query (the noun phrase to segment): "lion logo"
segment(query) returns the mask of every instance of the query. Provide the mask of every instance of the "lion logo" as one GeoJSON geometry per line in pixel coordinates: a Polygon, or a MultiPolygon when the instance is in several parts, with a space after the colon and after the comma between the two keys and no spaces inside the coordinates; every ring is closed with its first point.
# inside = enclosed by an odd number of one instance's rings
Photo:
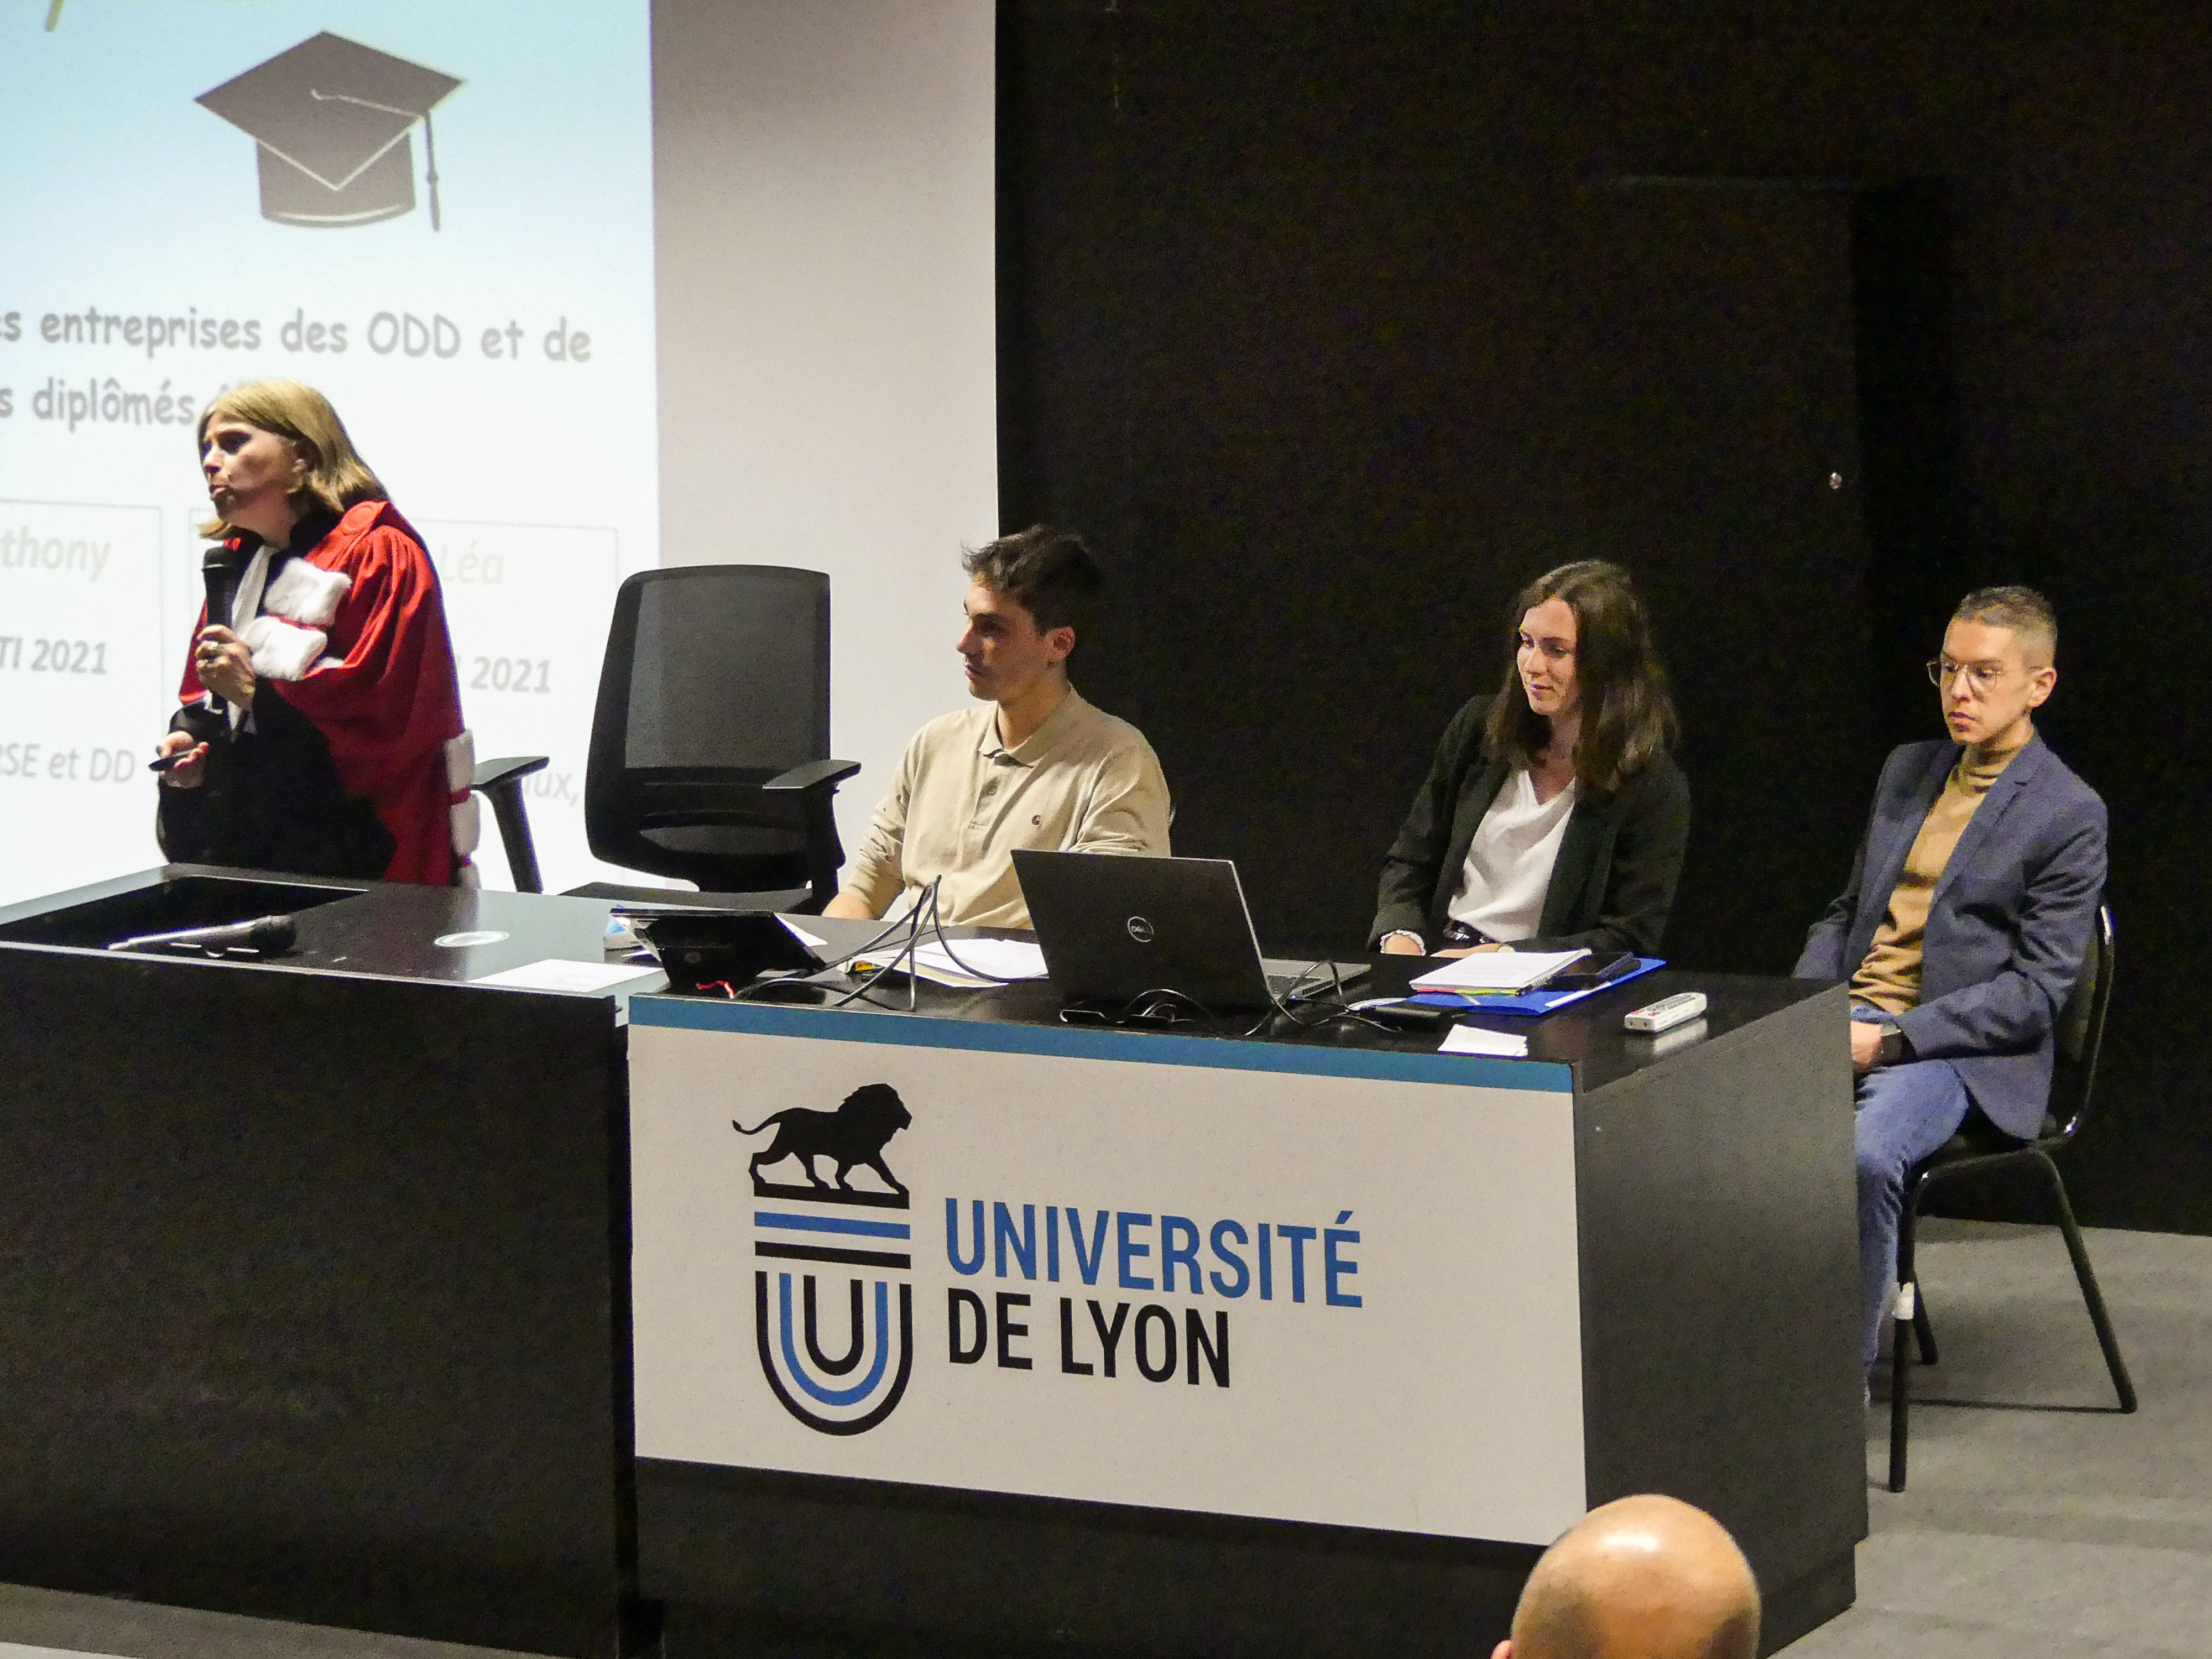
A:
{"type": "Polygon", "coordinates": [[[891,1137],[911,1124],[911,1115],[891,1085],[874,1082],[854,1090],[833,1112],[793,1108],[776,1112],[750,1129],[732,1119],[732,1127],[740,1135],[750,1137],[775,1127],[777,1133],[768,1146],[750,1158],[750,1170],[757,1196],[788,1193],[763,1180],[763,1169],[795,1158],[805,1175],[810,1189],[854,1193],[848,1177],[852,1170],[864,1166],[872,1170],[891,1190],[903,1197],[908,1191],[885,1164],[883,1151],[891,1137]],[[836,1166],[835,1186],[823,1179],[815,1166],[817,1158],[829,1158],[836,1166]]]}
{"type": "Polygon", "coordinates": [[[785,1201],[754,1211],[755,1309],[759,1361],[767,1383],[786,1412],[813,1431],[838,1437],[862,1433],[886,1419],[901,1400],[911,1373],[914,1351],[911,1266],[910,1194],[884,1161],[886,1143],[914,1121],[895,1088],[874,1082],[855,1089],[832,1112],[787,1108],[750,1128],[733,1120],[732,1127],[745,1137],[776,1131],[768,1145],[751,1157],[749,1171],[755,1196],[785,1201]],[[805,1174],[805,1183],[771,1184],[762,1172],[793,1159],[805,1174]],[[865,1165],[890,1190],[851,1185],[849,1173],[865,1165]],[[834,1184],[817,1166],[824,1158],[835,1166],[834,1184]],[[833,1310],[842,1300],[850,1310],[841,1322],[833,1310]]]}

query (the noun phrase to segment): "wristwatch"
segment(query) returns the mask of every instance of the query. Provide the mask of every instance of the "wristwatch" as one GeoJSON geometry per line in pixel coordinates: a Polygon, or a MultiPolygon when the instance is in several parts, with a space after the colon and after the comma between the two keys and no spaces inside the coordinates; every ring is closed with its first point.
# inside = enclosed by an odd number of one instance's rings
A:
{"type": "Polygon", "coordinates": [[[1911,1058],[1911,1050],[1905,1033],[1894,1021],[1885,1020],[1879,1024],[1879,1041],[1876,1054],[1876,1064],[1884,1066],[1897,1064],[1911,1058]]]}

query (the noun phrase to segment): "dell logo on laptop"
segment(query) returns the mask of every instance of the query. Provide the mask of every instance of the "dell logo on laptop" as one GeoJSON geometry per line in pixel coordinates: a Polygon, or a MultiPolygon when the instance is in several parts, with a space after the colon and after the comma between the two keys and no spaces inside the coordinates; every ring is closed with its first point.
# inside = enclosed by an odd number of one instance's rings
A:
{"type": "Polygon", "coordinates": [[[1127,920],[1125,926],[1129,936],[1139,944],[1150,944],[1155,938],[1155,930],[1152,924],[1144,916],[1132,916],[1127,920]]]}

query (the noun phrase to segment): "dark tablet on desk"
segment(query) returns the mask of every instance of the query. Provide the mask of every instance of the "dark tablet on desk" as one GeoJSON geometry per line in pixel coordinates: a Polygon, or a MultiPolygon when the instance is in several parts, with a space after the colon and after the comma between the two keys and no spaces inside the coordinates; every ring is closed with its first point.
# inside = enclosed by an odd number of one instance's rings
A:
{"type": "Polygon", "coordinates": [[[764,971],[805,972],[822,966],[820,961],[771,913],[666,915],[634,923],[635,931],[646,939],[659,957],[672,990],[689,994],[720,983],[736,990],[764,971]]]}

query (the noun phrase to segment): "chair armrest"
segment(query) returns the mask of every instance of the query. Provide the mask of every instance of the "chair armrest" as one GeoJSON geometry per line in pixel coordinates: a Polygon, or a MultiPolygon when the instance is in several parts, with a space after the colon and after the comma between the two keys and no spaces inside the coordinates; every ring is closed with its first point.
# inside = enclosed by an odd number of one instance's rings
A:
{"type": "Polygon", "coordinates": [[[521,780],[547,767],[550,757],[505,757],[484,762],[475,767],[471,787],[490,800],[517,891],[542,892],[542,878],[529,826],[521,780]]]}
{"type": "Polygon", "coordinates": [[[550,757],[505,757],[480,763],[475,769],[471,787],[478,791],[488,791],[501,784],[517,780],[543,769],[550,763],[550,757]]]}
{"type": "Polygon", "coordinates": [[[802,763],[770,780],[762,786],[763,792],[783,793],[826,792],[862,769],[860,763],[832,759],[824,759],[802,763]]]}

